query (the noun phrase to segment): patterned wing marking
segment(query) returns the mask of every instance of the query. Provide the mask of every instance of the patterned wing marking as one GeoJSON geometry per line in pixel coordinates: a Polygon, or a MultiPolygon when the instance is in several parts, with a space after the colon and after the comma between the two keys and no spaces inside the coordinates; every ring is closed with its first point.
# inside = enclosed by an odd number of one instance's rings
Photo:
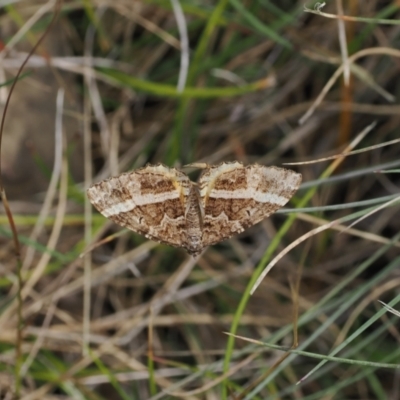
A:
{"type": "Polygon", "coordinates": [[[126,173],[95,184],[88,189],[87,194],[90,201],[99,212],[116,223],[133,231],[143,235],[152,240],[180,247],[185,247],[185,235],[186,225],[185,212],[192,183],[186,175],[178,170],[169,168],[160,164],[154,166],[150,165],[132,172],[126,173]]]}
{"type": "Polygon", "coordinates": [[[234,235],[259,222],[273,213],[286,204],[297,190],[301,182],[301,175],[293,171],[275,167],[267,167],[255,164],[246,166],[238,162],[225,163],[205,169],[199,180],[200,200],[201,206],[204,210],[202,243],[204,247],[217,243],[234,235]]]}

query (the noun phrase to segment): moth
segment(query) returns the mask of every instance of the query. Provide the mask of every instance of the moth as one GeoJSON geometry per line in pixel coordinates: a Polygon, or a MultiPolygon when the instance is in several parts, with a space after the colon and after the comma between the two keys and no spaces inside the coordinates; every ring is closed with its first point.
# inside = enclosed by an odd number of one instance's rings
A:
{"type": "Polygon", "coordinates": [[[294,171],[273,166],[268,167],[256,164],[245,166],[239,162],[226,162],[204,168],[197,183],[190,180],[186,174],[175,168],[170,168],[162,164],[151,165],[102,181],[91,186],[87,192],[89,200],[100,213],[118,224],[142,235],[151,240],[186,249],[189,254],[196,257],[206,247],[227,239],[264,219],[285,205],[299,188],[302,176],[294,171]]]}

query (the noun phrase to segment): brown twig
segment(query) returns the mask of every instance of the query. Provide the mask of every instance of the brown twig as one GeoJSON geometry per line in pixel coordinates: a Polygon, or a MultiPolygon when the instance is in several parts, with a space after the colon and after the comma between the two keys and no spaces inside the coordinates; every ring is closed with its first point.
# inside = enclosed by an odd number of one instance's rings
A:
{"type": "MultiPolygon", "coordinates": [[[[17,279],[18,283],[17,302],[18,304],[17,309],[18,323],[17,327],[16,348],[15,379],[15,397],[19,399],[21,386],[22,344],[23,328],[22,305],[22,283],[23,285],[21,270],[22,265],[21,252],[21,248],[14,219],[8,202],[2,179],[1,162],[0,163],[0,193],[3,204],[11,229],[14,243],[16,260],[17,262],[17,279]]],[[[25,66],[29,59],[37,49],[47,34],[53,26],[59,14],[63,0],[59,0],[56,4],[55,12],[53,18],[44,33],[37,42],[21,65],[12,84],[5,104],[0,126],[0,159],[1,157],[1,146],[7,111],[10,103],[11,97],[17,82],[25,66]]]]}

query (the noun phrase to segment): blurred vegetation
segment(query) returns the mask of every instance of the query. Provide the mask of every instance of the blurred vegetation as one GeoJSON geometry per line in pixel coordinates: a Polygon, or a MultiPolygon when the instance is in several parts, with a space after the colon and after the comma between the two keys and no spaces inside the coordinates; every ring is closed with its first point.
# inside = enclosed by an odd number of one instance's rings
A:
{"type": "MultiPolygon", "coordinates": [[[[0,398],[43,399],[379,399],[400,398],[399,316],[387,311],[378,299],[395,308],[399,300],[400,271],[398,206],[400,153],[396,143],[343,158],[290,167],[303,174],[303,184],[286,209],[232,239],[207,249],[197,261],[183,251],[148,241],[133,232],[127,232],[92,210],[84,191],[92,183],[153,162],[179,167],[192,162],[215,164],[230,160],[271,165],[311,160],[383,143],[399,137],[399,1],[327,1],[325,5],[302,1],[230,0],[199,2],[188,0],[80,0],[63,2],[60,14],[42,45],[29,60],[11,100],[4,131],[1,157],[2,175],[22,247],[22,290],[18,286],[15,250],[4,208],[0,217],[0,398]],[[274,267],[251,297],[250,289],[272,257],[306,233],[333,220],[336,224],[296,246],[274,267]],[[376,125],[357,143],[352,141],[375,121],[376,125]],[[347,231],[344,226],[363,216],[367,216],[347,231]],[[294,344],[299,353],[285,352],[294,344]]],[[[0,2],[1,100],[3,105],[11,82],[27,53],[45,32],[54,13],[55,1],[13,1],[0,2]]],[[[195,181],[197,171],[187,171],[195,181]]]]}

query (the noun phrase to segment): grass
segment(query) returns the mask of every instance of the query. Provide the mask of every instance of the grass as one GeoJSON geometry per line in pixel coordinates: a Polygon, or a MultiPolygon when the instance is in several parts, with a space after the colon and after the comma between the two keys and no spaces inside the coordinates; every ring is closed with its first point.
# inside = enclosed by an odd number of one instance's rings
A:
{"type": "MultiPolygon", "coordinates": [[[[287,2],[222,0],[209,3],[159,0],[139,1],[114,0],[102,8],[93,0],[79,0],[63,4],[55,26],[20,76],[8,110],[1,152],[2,178],[22,248],[20,272],[7,216],[0,214],[0,397],[10,399],[290,399],[399,398],[399,317],[390,313],[378,300],[398,310],[399,227],[398,208],[399,162],[398,137],[398,6],[374,0],[361,9],[355,0],[344,4],[344,29],[336,17],[343,12],[335,1],[316,11],[311,2],[287,2]],[[124,231],[92,210],[84,191],[93,182],[158,161],[178,167],[191,162],[219,163],[229,161],[278,165],[344,154],[354,150],[354,155],[290,167],[303,174],[303,185],[290,202],[291,210],[282,211],[238,236],[207,249],[197,261],[182,250],[147,241],[135,233],[124,231]],[[252,287],[272,259],[284,249],[288,250],[250,296],[252,287]],[[341,232],[346,224],[370,213],[352,228],[341,232]],[[342,84],[345,74],[351,77],[349,85],[342,84]]],[[[10,1],[1,15],[2,65],[5,72],[0,87],[8,90],[21,60],[46,30],[52,15],[52,1],[10,1]]]]}

